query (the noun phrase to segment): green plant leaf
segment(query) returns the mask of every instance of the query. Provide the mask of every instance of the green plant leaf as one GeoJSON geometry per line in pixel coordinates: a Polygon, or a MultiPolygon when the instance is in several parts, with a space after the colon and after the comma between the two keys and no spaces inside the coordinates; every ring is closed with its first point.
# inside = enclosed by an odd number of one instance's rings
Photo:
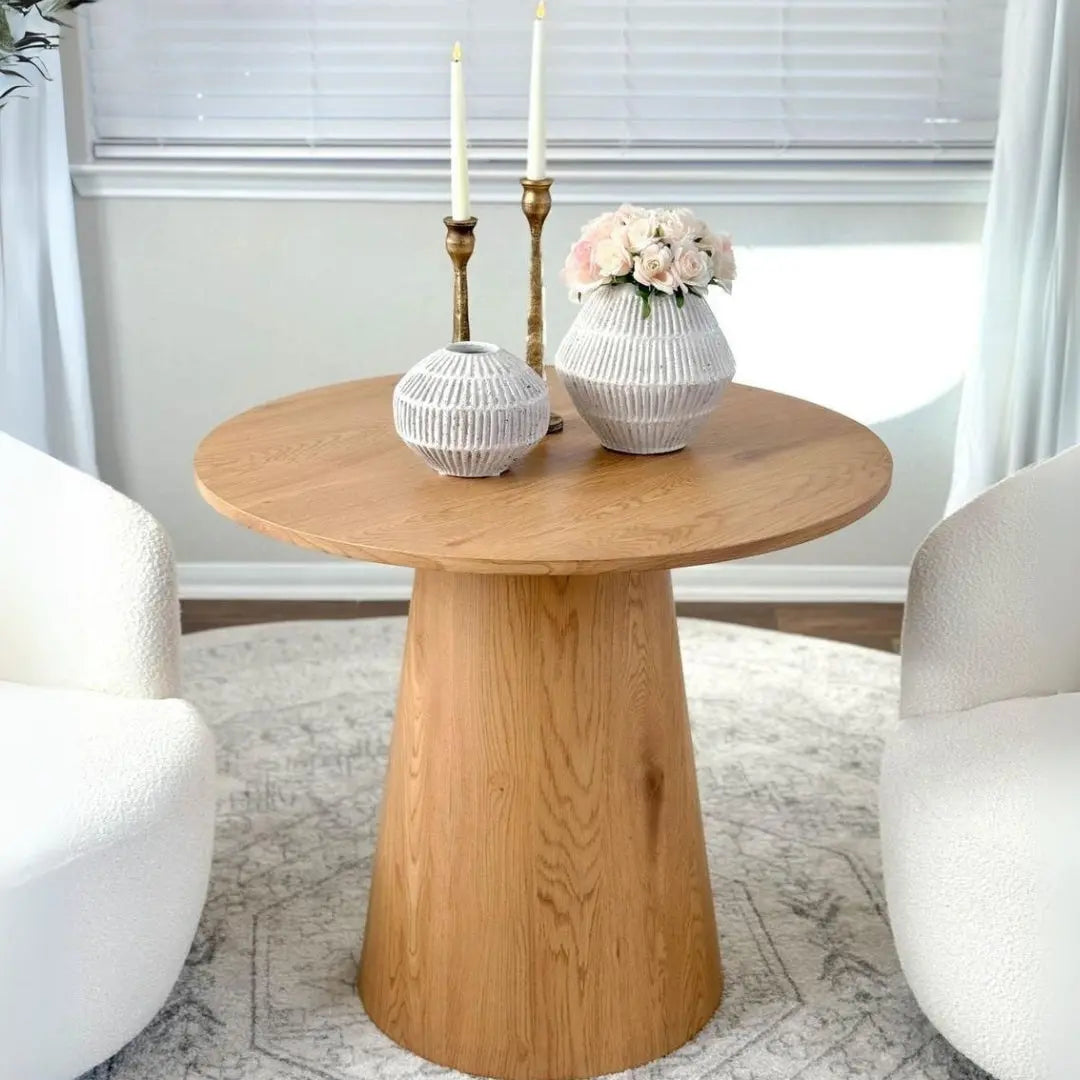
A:
{"type": "Polygon", "coordinates": [[[677,308],[681,310],[684,306],[685,302],[685,294],[681,291],[677,291],[675,294],[677,308]]]}
{"type": "Polygon", "coordinates": [[[7,87],[0,92],[0,104],[19,88],[31,85],[29,77],[18,69],[18,65],[29,66],[38,77],[48,79],[48,75],[39,58],[43,52],[57,48],[59,44],[59,31],[67,25],[55,13],[74,9],[94,0],[0,0],[0,75],[9,80],[15,80],[17,85],[7,87]],[[49,33],[25,32],[16,40],[9,16],[25,17],[34,11],[58,30],[49,33]]]}
{"type": "Polygon", "coordinates": [[[637,290],[642,302],[642,318],[646,319],[650,317],[652,309],[651,304],[652,288],[638,283],[637,290]]]}

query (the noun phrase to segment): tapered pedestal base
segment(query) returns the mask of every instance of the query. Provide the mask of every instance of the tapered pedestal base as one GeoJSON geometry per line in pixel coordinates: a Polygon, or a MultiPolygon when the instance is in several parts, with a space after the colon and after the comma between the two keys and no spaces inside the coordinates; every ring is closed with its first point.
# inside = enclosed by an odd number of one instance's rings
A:
{"type": "Polygon", "coordinates": [[[669,574],[663,571],[571,577],[473,575],[420,570],[416,576],[358,986],[367,1013],[386,1034],[424,1058],[471,1073],[515,1080],[566,1080],[622,1070],[664,1055],[693,1037],[720,1003],[722,980],[669,574]]]}

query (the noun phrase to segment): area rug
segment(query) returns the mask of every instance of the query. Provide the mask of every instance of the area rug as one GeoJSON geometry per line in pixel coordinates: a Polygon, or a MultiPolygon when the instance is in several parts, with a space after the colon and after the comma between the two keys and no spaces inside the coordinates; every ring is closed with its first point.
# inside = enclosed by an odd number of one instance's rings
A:
{"type": "MultiPolygon", "coordinates": [[[[665,1059],[619,1075],[662,1080],[982,1080],[985,1075],[953,1052],[924,1019],[907,990],[891,944],[880,878],[876,816],[876,779],[883,734],[896,715],[899,659],[891,655],[825,641],[685,619],[680,625],[709,857],[726,978],[722,1007],[694,1041],[665,1059]]],[[[297,623],[204,632],[184,640],[185,688],[216,732],[221,776],[217,847],[208,903],[188,964],[168,1004],[146,1031],[109,1062],[86,1075],[93,1080],[393,1080],[461,1075],[423,1061],[392,1043],[368,1021],[352,988],[364,923],[375,829],[404,635],[403,619],[297,623]]]]}

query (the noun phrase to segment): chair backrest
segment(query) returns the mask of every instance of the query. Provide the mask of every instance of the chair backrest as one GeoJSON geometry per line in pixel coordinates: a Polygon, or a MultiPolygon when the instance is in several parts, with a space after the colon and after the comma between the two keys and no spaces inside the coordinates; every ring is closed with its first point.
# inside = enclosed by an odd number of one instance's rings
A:
{"type": "Polygon", "coordinates": [[[104,484],[0,432],[0,679],[36,685],[89,689],[132,697],[169,697],[178,694],[178,608],[173,561],[168,538],[154,518],[134,502],[104,484]]]}
{"type": "Polygon", "coordinates": [[[908,715],[960,710],[1007,698],[1080,691],[1080,450],[1079,446],[1003,480],[938,524],[923,544],[913,561],[902,639],[901,713],[908,715]]]}

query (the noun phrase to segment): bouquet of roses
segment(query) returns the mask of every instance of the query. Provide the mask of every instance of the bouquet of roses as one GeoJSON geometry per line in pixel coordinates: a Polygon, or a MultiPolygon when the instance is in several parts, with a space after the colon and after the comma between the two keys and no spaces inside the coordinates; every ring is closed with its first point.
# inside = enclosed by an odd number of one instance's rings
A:
{"type": "Polygon", "coordinates": [[[572,298],[580,301],[584,295],[603,285],[633,284],[641,297],[643,318],[649,316],[654,295],[671,295],[681,309],[688,293],[704,296],[710,284],[717,284],[730,293],[737,272],[730,236],[713,233],[690,209],[648,209],[626,204],[611,212],[605,213],[587,223],[571,248],[562,273],[572,298]]]}

